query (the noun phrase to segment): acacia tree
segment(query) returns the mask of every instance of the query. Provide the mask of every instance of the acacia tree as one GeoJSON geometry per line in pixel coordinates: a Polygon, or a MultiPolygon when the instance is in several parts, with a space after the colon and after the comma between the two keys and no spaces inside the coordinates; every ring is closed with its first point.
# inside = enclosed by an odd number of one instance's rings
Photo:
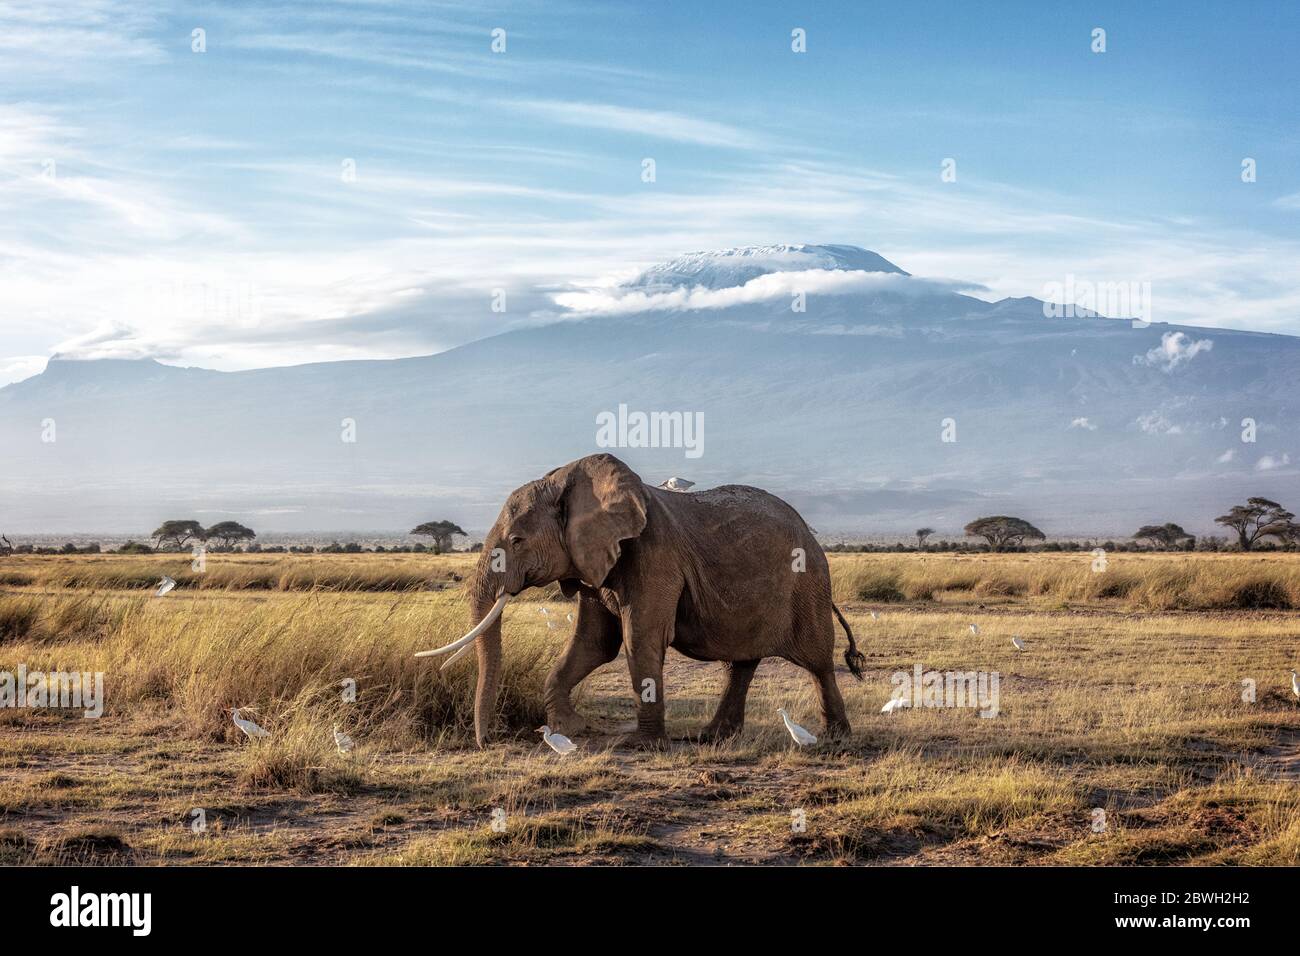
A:
{"type": "Polygon", "coordinates": [[[226,548],[231,548],[238,541],[251,540],[257,536],[253,530],[234,521],[225,521],[208,528],[204,533],[205,538],[219,541],[226,548]]]}
{"type": "Polygon", "coordinates": [[[1009,547],[1019,546],[1025,539],[1038,540],[1045,540],[1045,535],[1037,528],[1023,519],[1010,516],[990,516],[977,519],[965,526],[964,533],[970,536],[984,537],[993,551],[1002,551],[1009,547]]]}
{"type": "Polygon", "coordinates": [[[457,535],[468,536],[466,532],[453,522],[443,520],[431,522],[425,522],[408,532],[413,535],[427,536],[432,538],[435,553],[442,553],[452,550],[453,536],[457,535]]]}
{"type": "Polygon", "coordinates": [[[0,534],[0,556],[12,555],[14,549],[12,544],[6,536],[0,534]]]}
{"type": "Polygon", "coordinates": [[[157,540],[157,546],[160,550],[165,543],[171,543],[178,550],[183,549],[189,540],[194,539],[201,541],[206,540],[207,534],[199,522],[192,520],[168,520],[152,533],[151,537],[157,540]]]}
{"type": "Polygon", "coordinates": [[[1195,537],[1188,533],[1176,523],[1169,522],[1162,525],[1149,525],[1143,526],[1131,536],[1136,540],[1149,540],[1154,547],[1172,548],[1180,542],[1195,537]]]}
{"type": "Polygon", "coordinates": [[[1300,536],[1300,527],[1293,523],[1294,514],[1286,510],[1279,503],[1260,497],[1250,497],[1246,504],[1233,506],[1227,514],[1217,517],[1214,522],[1230,527],[1237,532],[1240,546],[1243,551],[1250,551],[1262,537],[1272,536],[1285,540],[1300,536]]]}
{"type": "Polygon", "coordinates": [[[925,544],[926,539],[934,533],[934,529],[926,527],[915,530],[915,535],[918,541],[918,548],[923,548],[925,544]]]}

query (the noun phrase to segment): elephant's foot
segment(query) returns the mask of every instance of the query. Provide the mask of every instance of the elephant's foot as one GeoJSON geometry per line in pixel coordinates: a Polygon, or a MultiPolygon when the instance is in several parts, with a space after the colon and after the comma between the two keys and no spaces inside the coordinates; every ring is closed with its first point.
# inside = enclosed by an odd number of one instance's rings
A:
{"type": "Polygon", "coordinates": [[[851,727],[846,719],[826,721],[823,736],[828,739],[835,740],[841,740],[846,739],[852,735],[851,727]]]}
{"type": "Polygon", "coordinates": [[[665,733],[650,733],[642,731],[636,731],[622,737],[618,742],[619,748],[654,751],[667,749],[669,745],[669,739],[665,733]]]}
{"type": "Polygon", "coordinates": [[[554,731],[566,736],[572,737],[576,735],[588,735],[594,732],[589,722],[574,710],[567,712],[548,713],[547,724],[554,731]]]}
{"type": "Polygon", "coordinates": [[[701,743],[713,743],[731,739],[739,736],[743,729],[743,721],[715,721],[711,722],[701,731],[696,739],[701,743]]]}

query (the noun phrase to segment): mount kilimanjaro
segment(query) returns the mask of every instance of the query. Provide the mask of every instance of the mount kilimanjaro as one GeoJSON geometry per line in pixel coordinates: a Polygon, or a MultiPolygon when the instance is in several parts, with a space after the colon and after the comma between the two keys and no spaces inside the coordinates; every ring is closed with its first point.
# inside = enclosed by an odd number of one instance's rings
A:
{"type": "Polygon", "coordinates": [[[980,514],[1011,513],[1027,518],[1050,535],[1125,535],[1147,522],[1177,521],[1189,530],[1212,531],[1212,518],[1251,494],[1297,504],[1293,464],[1300,338],[1086,316],[1050,318],[1037,298],[982,301],[953,284],[917,278],[877,254],[851,245],[753,247],[690,254],[648,270],[609,294],[561,296],[554,322],[496,335],[434,355],[406,359],[335,362],[234,372],[168,366],[153,360],[51,359],[43,373],[0,390],[0,521],[9,532],[142,531],[169,517],[236,518],[265,531],[408,528],[430,517],[452,517],[469,530],[489,525],[506,491],[574,457],[609,449],[654,484],[679,474],[700,489],[723,483],[757,484],[792,501],[822,533],[907,532],[922,523],[950,536],[980,514]],[[700,425],[698,456],[685,447],[600,447],[598,422],[636,413],[689,416],[700,425]]]}

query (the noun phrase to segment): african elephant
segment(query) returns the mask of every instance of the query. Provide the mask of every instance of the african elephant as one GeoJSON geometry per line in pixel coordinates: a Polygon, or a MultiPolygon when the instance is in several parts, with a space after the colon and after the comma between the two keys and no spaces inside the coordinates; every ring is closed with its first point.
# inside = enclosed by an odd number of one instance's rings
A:
{"type": "Polygon", "coordinates": [[[544,683],[547,724],[565,734],[585,729],[585,723],[570,701],[572,688],[625,647],[637,708],[637,732],[623,742],[656,747],[666,741],[663,669],[668,646],[695,660],[725,662],[726,683],[719,706],[703,735],[708,740],[741,732],[748,686],[762,657],[778,656],[808,670],[815,680],[827,733],[847,734],[850,729],[833,670],[833,611],[849,637],[845,660],[851,673],[861,681],[864,660],[841,613],[833,604],[827,559],[806,523],[790,505],[759,489],[734,484],[692,494],[647,486],[625,463],[607,453],[573,461],[513,491],[488,535],[469,586],[472,629],[464,638],[422,656],[466,651],[477,642],[478,674],[475,703],[475,736],[481,748],[492,731],[501,659],[501,612],[509,598],[528,588],[559,582],[564,595],[579,598],[575,633],[544,683]]]}

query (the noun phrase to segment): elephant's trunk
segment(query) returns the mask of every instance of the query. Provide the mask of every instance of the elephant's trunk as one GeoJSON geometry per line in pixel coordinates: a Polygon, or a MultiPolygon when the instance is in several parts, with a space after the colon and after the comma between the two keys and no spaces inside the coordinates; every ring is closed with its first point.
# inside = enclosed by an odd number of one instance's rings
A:
{"type": "Polygon", "coordinates": [[[471,630],[460,639],[437,649],[421,652],[415,656],[424,657],[452,653],[443,665],[444,669],[475,645],[477,650],[478,674],[474,709],[476,742],[482,748],[494,729],[501,661],[501,616],[506,603],[525,586],[524,571],[513,562],[507,565],[504,560],[504,553],[494,546],[499,537],[495,528],[484,543],[482,552],[468,586],[471,630]]]}
{"type": "MultiPolygon", "coordinates": [[[[501,664],[502,627],[499,611],[497,616],[476,639],[478,671],[474,710],[476,743],[481,749],[494,730],[501,664]]],[[[498,606],[504,607],[504,600],[523,589],[522,569],[507,565],[502,571],[493,568],[496,535],[489,535],[470,584],[470,619],[479,624],[498,606]]]]}
{"type": "MultiPolygon", "coordinates": [[[[474,740],[481,747],[486,743],[496,720],[497,692],[501,679],[501,618],[499,614],[478,638],[478,685],[474,691],[474,740]]],[[[483,621],[483,615],[490,613],[490,590],[486,588],[476,589],[470,604],[470,617],[483,621]]]]}

